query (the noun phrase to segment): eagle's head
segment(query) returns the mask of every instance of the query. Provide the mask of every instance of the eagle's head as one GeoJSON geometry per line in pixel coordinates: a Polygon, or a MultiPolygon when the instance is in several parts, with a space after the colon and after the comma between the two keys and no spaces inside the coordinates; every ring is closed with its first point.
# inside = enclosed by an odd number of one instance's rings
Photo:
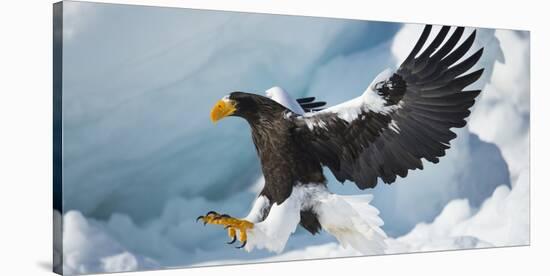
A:
{"type": "Polygon", "coordinates": [[[278,111],[282,111],[286,109],[276,102],[266,97],[260,95],[242,92],[233,92],[216,102],[216,103],[212,109],[210,115],[212,122],[216,122],[228,116],[234,116],[241,117],[252,123],[259,118],[274,114],[278,111]]]}

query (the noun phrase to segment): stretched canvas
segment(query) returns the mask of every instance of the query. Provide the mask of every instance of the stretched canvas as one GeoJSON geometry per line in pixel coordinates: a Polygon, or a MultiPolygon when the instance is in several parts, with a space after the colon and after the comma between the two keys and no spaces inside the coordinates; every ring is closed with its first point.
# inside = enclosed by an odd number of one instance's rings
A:
{"type": "Polygon", "coordinates": [[[529,245],[530,36],[528,31],[372,21],[68,1],[53,4],[53,48],[54,272],[68,275],[389,254],[529,245]]]}

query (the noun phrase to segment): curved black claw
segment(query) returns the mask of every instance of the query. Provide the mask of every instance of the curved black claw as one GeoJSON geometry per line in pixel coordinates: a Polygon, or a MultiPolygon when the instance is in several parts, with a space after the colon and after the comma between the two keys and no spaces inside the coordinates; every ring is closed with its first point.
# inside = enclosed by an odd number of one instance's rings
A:
{"type": "Polygon", "coordinates": [[[235,247],[238,249],[240,249],[246,246],[247,242],[246,239],[242,244],[242,245],[235,247]]]}
{"type": "Polygon", "coordinates": [[[202,216],[198,216],[196,219],[196,223],[197,222],[201,219],[204,219],[204,216],[200,215],[202,216]]]}
{"type": "Polygon", "coordinates": [[[227,242],[227,244],[233,244],[236,240],[237,239],[236,236],[236,234],[231,241],[227,242]]]}
{"type": "Polygon", "coordinates": [[[209,211],[206,215],[206,216],[211,215],[211,214],[218,215],[218,213],[214,211],[209,211]]]}

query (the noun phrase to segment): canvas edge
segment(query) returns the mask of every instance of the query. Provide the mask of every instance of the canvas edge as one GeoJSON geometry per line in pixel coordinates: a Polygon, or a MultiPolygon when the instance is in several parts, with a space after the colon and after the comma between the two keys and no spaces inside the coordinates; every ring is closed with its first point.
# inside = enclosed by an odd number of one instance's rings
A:
{"type": "Polygon", "coordinates": [[[226,9],[203,6],[198,7],[191,5],[186,5],[185,1],[178,3],[145,3],[140,1],[132,2],[121,2],[117,0],[63,0],[63,2],[84,3],[93,4],[116,5],[120,5],[140,7],[151,8],[168,8],[185,9],[201,11],[223,12],[242,13],[246,13],[264,15],[289,16],[296,16],[316,18],[340,20],[366,21],[384,23],[407,24],[413,24],[422,25],[429,24],[437,26],[450,25],[448,26],[456,27],[460,26],[469,28],[490,29],[497,29],[513,31],[531,32],[531,30],[526,28],[506,28],[489,25],[470,25],[465,23],[457,24],[451,24],[441,21],[437,22],[431,21],[414,21],[412,20],[406,21],[365,18],[359,17],[333,16],[318,14],[310,14],[287,12],[271,12],[264,9],[260,10],[236,9],[226,9]]]}
{"type": "Polygon", "coordinates": [[[63,61],[63,2],[57,2],[52,5],[53,19],[52,39],[53,47],[53,80],[52,84],[53,108],[52,120],[53,146],[52,156],[53,166],[53,207],[53,248],[52,271],[63,276],[63,234],[62,232],[63,226],[62,189],[62,83],[63,61]]]}

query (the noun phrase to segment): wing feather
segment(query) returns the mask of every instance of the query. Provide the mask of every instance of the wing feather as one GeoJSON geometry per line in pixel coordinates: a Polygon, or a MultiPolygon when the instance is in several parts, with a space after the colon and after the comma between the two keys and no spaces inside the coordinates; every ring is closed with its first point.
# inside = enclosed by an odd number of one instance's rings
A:
{"type": "MultiPolygon", "coordinates": [[[[436,164],[450,146],[450,141],[458,136],[450,129],[464,127],[471,108],[481,90],[462,91],[482,76],[483,68],[467,74],[478,62],[483,53],[483,48],[459,62],[471,48],[476,36],[475,30],[458,46],[465,29],[458,26],[446,41],[445,40],[452,27],[443,26],[421,54],[422,49],[427,42],[432,27],[427,25],[408,56],[394,73],[387,70],[378,76],[361,96],[344,103],[316,112],[292,117],[296,125],[295,134],[300,138],[308,152],[317,157],[322,164],[328,167],[339,181],[351,180],[361,189],[374,187],[379,179],[389,184],[395,181],[397,176],[406,177],[409,170],[423,169],[422,159],[436,164]]],[[[313,108],[324,106],[325,102],[315,103],[315,98],[311,97],[297,100],[302,107],[313,108]]]]}

